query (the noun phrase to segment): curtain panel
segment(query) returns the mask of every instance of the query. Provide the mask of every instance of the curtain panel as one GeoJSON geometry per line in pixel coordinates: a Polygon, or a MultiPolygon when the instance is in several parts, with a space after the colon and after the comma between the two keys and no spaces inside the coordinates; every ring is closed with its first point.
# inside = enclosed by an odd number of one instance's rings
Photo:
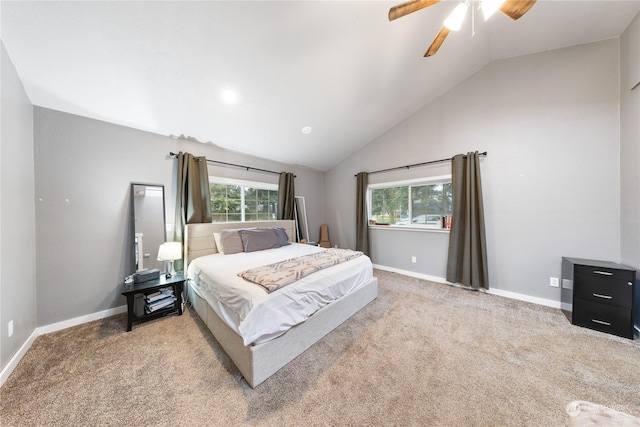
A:
{"type": "Polygon", "coordinates": [[[294,180],[295,176],[293,173],[285,172],[281,172],[279,177],[278,190],[278,199],[277,220],[294,220],[295,198],[294,180]]]}
{"type": "MultiPolygon", "coordinates": [[[[212,216],[207,162],[206,157],[195,157],[189,153],[180,152],[177,156],[177,179],[176,194],[174,240],[184,245],[184,225],[194,223],[205,223],[212,222],[212,216]]],[[[175,263],[175,270],[184,270],[183,260],[177,260],[175,263]]]]}
{"type": "Polygon", "coordinates": [[[368,256],[370,255],[369,233],[368,222],[367,204],[366,200],[368,181],[368,172],[361,172],[357,174],[356,193],[356,250],[361,251],[368,256]]]}
{"type": "Polygon", "coordinates": [[[486,241],[479,156],[477,151],[466,155],[458,154],[452,160],[452,177],[453,211],[450,235],[446,278],[448,282],[458,283],[474,289],[489,288],[487,264],[486,241]]]}

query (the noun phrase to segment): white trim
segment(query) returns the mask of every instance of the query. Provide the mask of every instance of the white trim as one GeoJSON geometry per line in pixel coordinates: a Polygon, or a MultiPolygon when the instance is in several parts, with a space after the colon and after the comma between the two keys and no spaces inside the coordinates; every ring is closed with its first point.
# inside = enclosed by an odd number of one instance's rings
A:
{"type": "Polygon", "coordinates": [[[127,312],[127,305],[121,306],[90,314],[81,316],[52,324],[37,328],[40,336],[46,334],[93,321],[103,319],[118,314],[127,312]]]}
{"type": "Polygon", "coordinates": [[[209,178],[209,183],[219,184],[234,185],[264,190],[278,190],[278,184],[263,182],[245,180],[221,177],[210,175],[209,178]]]}
{"type": "Polygon", "coordinates": [[[442,175],[436,176],[423,178],[419,178],[397,181],[393,181],[374,184],[369,184],[367,188],[370,189],[377,189],[390,187],[403,186],[409,186],[423,183],[431,185],[441,183],[451,183],[452,175],[442,175]]]}
{"type": "MultiPolygon", "coordinates": [[[[498,289],[480,290],[488,294],[524,301],[557,309],[561,309],[561,303],[558,301],[551,300],[503,290],[498,289]]],[[[373,267],[381,270],[393,272],[407,276],[455,286],[457,285],[449,282],[445,279],[440,277],[427,275],[380,265],[374,264],[373,267]]]]}
{"type": "Polygon", "coordinates": [[[44,326],[36,328],[27,339],[6,365],[0,372],[0,388],[5,383],[20,361],[25,355],[35,340],[38,336],[97,320],[103,319],[118,314],[127,312],[127,305],[121,306],[86,315],[44,326]]]}
{"type": "Polygon", "coordinates": [[[498,289],[490,289],[486,291],[489,294],[500,296],[532,303],[549,307],[559,309],[561,309],[561,302],[522,294],[517,293],[498,289]]]}
{"type": "Polygon", "coordinates": [[[449,234],[451,229],[442,228],[438,227],[422,226],[414,224],[412,225],[399,225],[392,224],[388,225],[368,225],[369,229],[381,229],[399,231],[411,231],[444,233],[449,234]]]}
{"type": "Polygon", "coordinates": [[[39,336],[37,328],[32,333],[18,350],[9,361],[5,367],[0,372],[0,387],[2,387],[11,374],[17,366],[20,361],[26,354],[29,349],[35,340],[39,336]]]}
{"type": "Polygon", "coordinates": [[[425,274],[389,267],[376,264],[373,264],[373,268],[391,272],[392,272],[407,276],[426,280],[435,282],[437,283],[450,284],[452,283],[447,282],[446,279],[440,277],[427,275],[425,274]]]}

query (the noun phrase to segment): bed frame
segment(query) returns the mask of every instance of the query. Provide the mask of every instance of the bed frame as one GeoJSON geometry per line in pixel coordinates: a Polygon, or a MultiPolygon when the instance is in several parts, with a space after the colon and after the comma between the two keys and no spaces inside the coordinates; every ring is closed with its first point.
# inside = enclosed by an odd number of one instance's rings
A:
{"type": "MultiPolygon", "coordinates": [[[[188,298],[198,314],[242,374],[250,386],[254,388],[276,372],[376,298],[378,294],[378,280],[374,277],[370,282],[317,311],[303,323],[295,326],[281,336],[261,344],[245,346],[240,336],[224,323],[210,306],[191,287],[187,286],[188,298]]],[[[218,252],[213,237],[213,233],[225,229],[280,226],[285,228],[291,242],[295,233],[295,222],[290,220],[278,221],[190,224],[185,227],[185,267],[192,260],[202,256],[218,252]]]]}

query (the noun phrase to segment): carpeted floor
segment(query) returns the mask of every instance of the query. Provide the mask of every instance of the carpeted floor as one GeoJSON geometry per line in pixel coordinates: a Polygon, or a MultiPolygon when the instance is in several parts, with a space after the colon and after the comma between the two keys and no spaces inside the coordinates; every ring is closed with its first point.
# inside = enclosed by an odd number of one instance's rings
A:
{"type": "Polygon", "coordinates": [[[589,400],[640,417],[640,340],[632,341],[569,325],[562,311],[376,270],[381,292],[377,299],[254,390],[250,388],[193,311],[133,327],[133,332],[125,333],[126,319],[121,315],[38,337],[0,391],[0,426],[170,426],[227,426],[244,425],[267,426],[365,425],[430,426],[561,426],[567,422],[565,407],[572,400],[589,400]]]}

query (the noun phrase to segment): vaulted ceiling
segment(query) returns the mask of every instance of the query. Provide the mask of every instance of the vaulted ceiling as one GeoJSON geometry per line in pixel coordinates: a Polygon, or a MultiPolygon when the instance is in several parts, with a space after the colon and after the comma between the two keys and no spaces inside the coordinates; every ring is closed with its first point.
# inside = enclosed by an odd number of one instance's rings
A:
{"type": "Polygon", "coordinates": [[[390,7],[401,2],[375,1],[141,1],[1,2],[1,37],[33,104],[165,135],[182,135],[240,152],[287,163],[305,165],[324,172],[478,70],[494,60],[618,37],[640,9],[640,0],[611,1],[539,0],[527,14],[516,22],[499,13],[485,23],[474,5],[475,19],[467,18],[460,32],[451,33],[435,57],[423,58],[424,52],[457,2],[448,0],[389,23],[387,14],[390,7]],[[238,96],[234,103],[225,102],[220,94],[229,88],[238,96]],[[303,127],[311,127],[311,133],[303,134],[303,127]]]}

